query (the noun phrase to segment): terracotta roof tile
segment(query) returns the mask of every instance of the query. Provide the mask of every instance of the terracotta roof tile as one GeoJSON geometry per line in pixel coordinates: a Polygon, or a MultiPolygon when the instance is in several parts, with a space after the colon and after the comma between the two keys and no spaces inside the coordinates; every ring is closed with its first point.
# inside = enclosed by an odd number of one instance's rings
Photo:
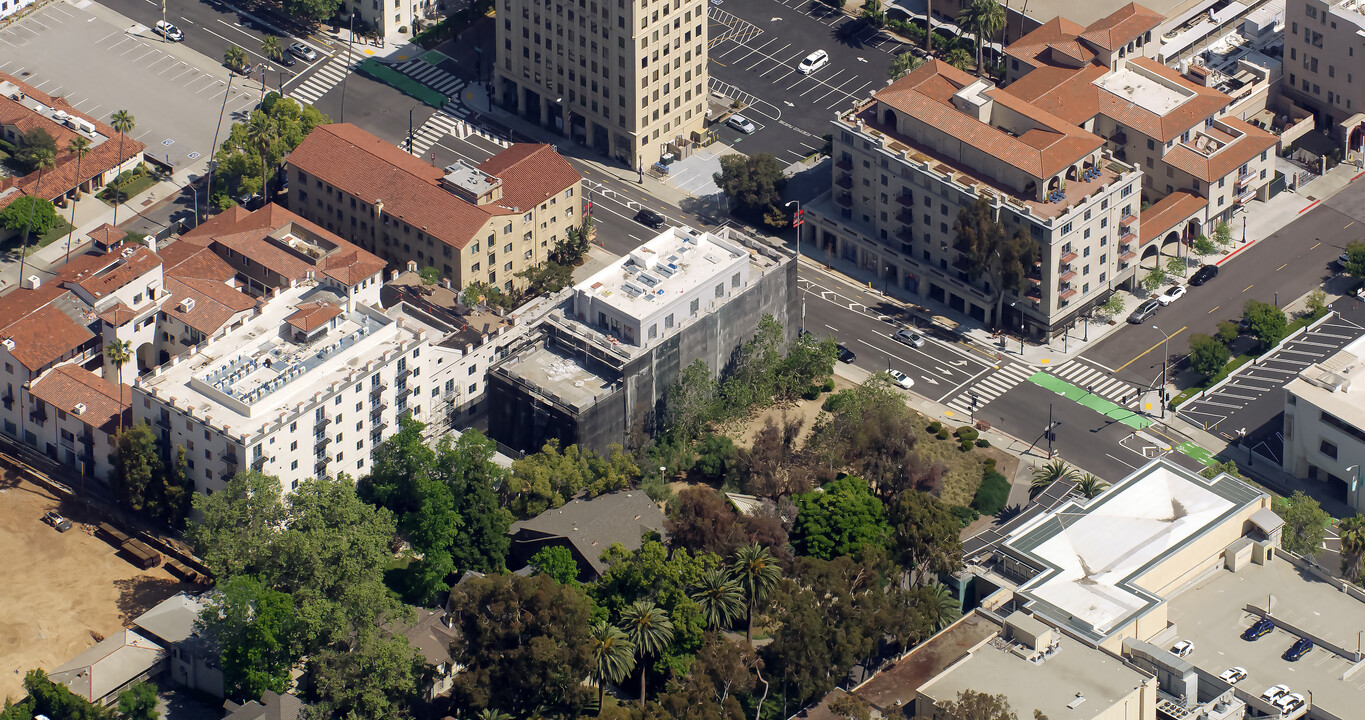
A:
{"type": "Polygon", "coordinates": [[[111,248],[106,254],[87,254],[74,259],[60,269],[58,275],[63,280],[81,287],[95,299],[107,297],[121,288],[161,266],[161,257],[143,245],[125,244],[111,248]]]}
{"type": "Polygon", "coordinates": [[[1106,67],[1091,64],[1079,69],[1062,68],[1046,66],[1032,70],[1025,76],[1005,87],[1004,91],[1076,125],[1082,125],[1099,113],[1099,89],[1093,82],[1107,73],[1106,67]]]}
{"type": "Polygon", "coordinates": [[[215,281],[191,278],[180,278],[167,276],[165,285],[168,295],[160,311],[167,316],[175,318],[192,328],[206,335],[214,334],[239,313],[251,310],[257,304],[255,299],[231,287],[215,281]],[[188,299],[194,301],[193,307],[188,310],[182,309],[182,302],[188,299]]]}
{"type": "Polygon", "coordinates": [[[972,76],[938,60],[932,60],[873,95],[876,100],[952,136],[963,143],[1003,161],[1036,178],[1046,179],[1103,145],[1103,139],[1057,116],[1042,110],[1000,89],[985,90],[984,94],[999,105],[1032,121],[1035,127],[1017,137],[954,108],[945,94],[950,87],[963,88],[976,80],[972,76]]]}
{"type": "Polygon", "coordinates": [[[1031,65],[1038,66],[1045,61],[1039,58],[1054,44],[1074,42],[1086,28],[1063,17],[1059,16],[1041,25],[1009,45],[1004,50],[1005,54],[1027,62],[1031,65]]]}
{"type": "Polygon", "coordinates": [[[99,314],[99,318],[104,322],[113,327],[120,327],[128,322],[132,321],[136,315],[134,311],[121,301],[119,301],[99,314]]]}
{"type": "Polygon", "coordinates": [[[1143,246],[1170,230],[1178,224],[1188,219],[1207,206],[1208,200],[1188,190],[1177,190],[1141,212],[1139,224],[1140,230],[1139,246],[1143,246]]]}
{"type": "Polygon", "coordinates": [[[16,347],[10,351],[12,356],[30,370],[37,370],[61,359],[96,336],[86,327],[78,324],[64,312],[51,304],[46,304],[0,328],[0,337],[12,340],[16,347]]]}
{"type": "Polygon", "coordinates": [[[525,211],[535,207],[582,180],[582,176],[559,155],[551,145],[520,143],[514,144],[481,164],[478,169],[503,180],[503,195],[501,204],[513,206],[525,211]]]}
{"type": "MultiPolygon", "coordinates": [[[[1205,183],[1212,183],[1232,173],[1260,154],[1276,146],[1277,138],[1271,133],[1231,117],[1220,118],[1220,121],[1237,130],[1242,131],[1243,135],[1226,145],[1209,157],[1190,147],[1192,143],[1179,143],[1166,153],[1163,159],[1168,164],[1189,174],[1205,183]]],[[[1231,137],[1224,133],[1218,132],[1220,139],[1231,137]]]]}
{"type": "Polygon", "coordinates": [[[1127,127],[1131,128],[1162,143],[1172,140],[1202,121],[1215,115],[1230,103],[1230,97],[1215,89],[1196,85],[1183,77],[1176,71],[1148,58],[1134,58],[1128,63],[1149,71],[1192,91],[1193,95],[1164,115],[1160,115],[1134,104],[1127,99],[1103,89],[1099,93],[1100,113],[1127,127]]]}
{"type": "Polygon", "coordinates": [[[1164,20],[1164,15],[1136,3],[1129,3],[1104,18],[1096,21],[1086,28],[1080,35],[1082,39],[1104,50],[1111,51],[1122,47],[1153,29],[1164,20]]]}
{"type": "Polygon", "coordinates": [[[33,382],[30,391],[31,395],[62,411],[75,414],[79,403],[86,407],[78,416],[82,421],[107,433],[115,432],[121,414],[126,425],[131,422],[131,387],[126,384],[118,385],[78,366],[68,364],[55,367],[33,382]]]}
{"type": "Polygon", "coordinates": [[[307,333],[319,327],[341,314],[341,310],[335,305],[325,302],[312,302],[299,305],[294,313],[285,318],[286,322],[303,332],[307,333]]]}

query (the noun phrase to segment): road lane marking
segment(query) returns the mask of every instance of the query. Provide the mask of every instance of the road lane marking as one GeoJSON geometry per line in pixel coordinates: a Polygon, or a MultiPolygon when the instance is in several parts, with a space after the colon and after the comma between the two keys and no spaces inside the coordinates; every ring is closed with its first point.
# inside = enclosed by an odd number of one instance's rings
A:
{"type": "Polygon", "coordinates": [[[1284,269],[1287,265],[1287,263],[1285,263],[1278,267],[1276,271],[1278,272],[1280,270],[1284,269]]]}
{"type": "Polygon", "coordinates": [[[1207,314],[1211,314],[1215,311],[1219,309],[1220,306],[1216,306],[1209,310],[1207,314]]]}
{"type": "Polygon", "coordinates": [[[1146,350],[1115,370],[1116,374],[1123,371],[1127,367],[1148,354],[1168,341],[1168,339],[1176,336],[1187,329],[1187,325],[1183,327],[1168,336],[1161,341],[1159,341],[1146,350]]]}
{"type": "Polygon", "coordinates": [[[1317,247],[1321,245],[1321,243],[1320,241],[1310,248],[1310,251],[1317,248],[1317,247]]]}
{"type": "Polygon", "coordinates": [[[1248,285],[1241,293],[1245,293],[1253,287],[1254,287],[1254,283],[1253,285],[1248,285]]]}
{"type": "Polygon", "coordinates": [[[1353,221],[1349,223],[1342,229],[1346,229],[1350,227],[1355,224],[1356,221],[1353,220],[1353,221]]]}

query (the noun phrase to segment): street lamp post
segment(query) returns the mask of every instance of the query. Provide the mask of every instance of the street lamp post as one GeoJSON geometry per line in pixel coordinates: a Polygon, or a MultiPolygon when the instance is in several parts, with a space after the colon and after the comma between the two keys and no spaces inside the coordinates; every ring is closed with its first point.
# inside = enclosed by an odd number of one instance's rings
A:
{"type": "Polygon", "coordinates": [[[347,78],[349,76],[351,67],[351,54],[353,42],[353,29],[355,16],[355,12],[353,9],[349,16],[348,27],[348,38],[346,64],[346,71],[343,76],[341,104],[340,109],[340,122],[344,122],[344,118],[347,78]]]}
{"type": "Polygon", "coordinates": [[[1357,505],[1359,498],[1358,494],[1361,477],[1359,464],[1350,466],[1346,470],[1347,473],[1354,473],[1349,489],[1349,501],[1353,508],[1357,505]]]}
{"type": "Polygon", "coordinates": [[[1159,394],[1159,399],[1161,407],[1161,418],[1165,418],[1166,405],[1165,398],[1166,388],[1168,380],[1168,370],[1169,354],[1168,343],[1170,335],[1167,334],[1155,325],[1151,327],[1163,335],[1163,367],[1161,388],[1159,394]]]}
{"type": "Polygon", "coordinates": [[[257,64],[257,70],[259,74],[261,89],[259,104],[263,104],[263,100],[266,89],[266,64],[263,62],[257,64]]]}
{"type": "Polygon", "coordinates": [[[195,181],[191,180],[187,185],[192,190],[194,201],[194,208],[195,228],[200,223],[199,206],[197,190],[195,186],[195,181]]]}
{"type": "Polygon", "coordinates": [[[806,317],[806,311],[805,294],[799,288],[799,272],[801,252],[800,247],[801,230],[802,218],[800,206],[800,200],[786,203],[784,207],[790,207],[795,206],[795,210],[793,224],[795,230],[796,260],[797,272],[798,292],[801,292],[801,310],[800,327],[803,331],[806,317]]]}
{"type": "Polygon", "coordinates": [[[412,155],[413,151],[413,113],[415,109],[415,105],[409,108],[409,127],[407,137],[407,152],[412,155]]]}

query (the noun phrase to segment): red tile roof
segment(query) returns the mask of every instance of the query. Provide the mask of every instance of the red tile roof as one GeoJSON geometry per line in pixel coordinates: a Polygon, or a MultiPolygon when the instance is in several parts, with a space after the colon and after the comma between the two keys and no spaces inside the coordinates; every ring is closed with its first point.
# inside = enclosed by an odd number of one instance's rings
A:
{"type": "MultiPolygon", "coordinates": [[[[1051,46],[1069,43],[1074,43],[1081,33],[1085,32],[1085,27],[1059,16],[1041,25],[1003,49],[1006,55],[1022,60],[1034,66],[1046,63],[1045,53],[1051,46]]],[[[1073,54],[1067,51],[1068,56],[1073,54]]]]}
{"type": "Polygon", "coordinates": [[[1131,128],[1162,143],[1172,140],[1202,121],[1215,115],[1230,103],[1230,98],[1218,90],[1194,84],[1182,76],[1178,72],[1151,59],[1143,57],[1129,60],[1129,64],[1149,71],[1194,93],[1188,98],[1163,116],[1138,106],[1127,99],[1101,88],[1099,92],[1100,113],[1127,127],[1131,128]]]}
{"type": "Polygon", "coordinates": [[[121,414],[125,424],[131,424],[131,387],[126,384],[118,385],[78,366],[67,364],[52,369],[33,382],[30,391],[31,395],[62,411],[75,414],[77,405],[82,404],[86,407],[78,416],[82,421],[107,433],[112,433],[116,430],[121,414]]]}
{"type": "MultiPolygon", "coordinates": [[[[1163,158],[1164,162],[1206,183],[1212,183],[1233,173],[1258,155],[1275,147],[1279,141],[1276,136],[1266,131],[1231,117],[1223,117],[1220,121],[1235,129],[1242,131],[1243,135],[1229,143],[1210,156],[1206,156],[1189,146],[1194,142],[1176,144],[1163,158]]],[[[1222,131],[1210,134],[1221,139],[1230,137],[1222,131]]]]}
{"type": "Polygon", "coordinates": [[[1043,110],[1054,114],[1076,125],[1082,125],[1099,113],[1099,89],[1093,82],[1109,72],[1104,66],[1090,64],[1080,69],[1062,68],[1050,66],[1039,67],[1002,89],[1043,110]]]}
{"type": "Polygon", "coordinates": [[[1135,40],[1154,28],[1164,20],[1164,15],[1136,3],[1129,3],[1108,16],[1096,21],[1086,28],[1080,35],[1082,39],[1106,51],[1112,51],[1125,46],[1129,42],[1135,40]]]}
{"type": "Polygon", "coordinates": [[[457,249],[463,249],[493,217],[522,213],[582,178],[547,145],[514,146],[485,162],[484,167],[508,172],[502,185],[503,198],[499,202],[478,205],[465,201],[440,185],[445,172],[350,124],[331,124],[317,127],[287,158],[286,163],[368,203],[383,202],[383,212],[425,232],[457,249]]]}
{"type": "Polygon", "coordinates": [[[326,323],[341,314],[341,310],[335,305],[325,302],[311,302],[298,305],[295,312],[284,320],[304,333],[310,332],[326,323]]]}
{"type": "MultiPolygon", "coordinates": [[[[32,372],[53,364],[96,336],[88,328],[73,321],[65,312],[51,304],[44,304],[13,320],[0,329],[0,337],[12,340],[16,347],[9,352],[15,359],[32,372]]],[[[1,311],[0,317],[14,317],[1,311]]]]}
{"type": "Polygon", "coordinates": [[[1177,190],[1141,212],[1139,224],[1140,228],[1140,247],[1163,235],[1207,206],[1208,200],[1187,190],[1177,190]]]}
{"type": "Polygon", "coordinates": [[[108,296],[132,282],[161,266],[161,258],[148,248],[139,244],[125,244],[111,248],[106,254],[86,254],[73,259],[59,270],[58,275],[62,280],[78,286],[97,299],[108,296]]]}
{"type": "MultiPolygon", "coordinates": [[[[164,265],[165,285],[168,296],[161,306],[163,313],[206,335],[212,335],[239,313],[251,310],[257,303],[256,299],[236,289],[234,282],[236,271],[209,247],[182,236],[180,240],[172,243],[160,251],[164,265]],[[194,307],[187,311],[181,309],[181,303],[187,299],[194,300],[194,307]]],[[[237,208],[233,208],[201,226],[205,226],[226,216],[232,216],[237,208]]]]}
{"type": "Polygon", "coordinates": [[[1002,107],[1033,122],[1033,127],[1017,137],[956,109],[951,103],[952,93],[974,82],[976,78],[938,60],[931,60],[873,96],[876,100],[913,118],[918,122],[931,125],[978,151],[997,158],[1036,178],[1047,179],[1103,145],[1102,139],[1062,118],[1037,108],[1015,96],[997,89],[987,90],[984,95],[1002,107]]]}
{"type": "MultiPolygon", "coordinates": [[[[54,167],[42,174],[40,187],[37,173],[0,181],[0,209],[24,194],[39,193],[46,199],[54,200],[78,185],[76,154],[67,150],[68,143],[79,135],[69,128],[30,109],[7,95],[0,95],[0,125],[15,127],[22,132],[39,126],[55,138],[57,151],[54,167]]],[[[79,164],[81,182],[139,155],[147,146],[131,138],[124,138],[120,149],[120,135],[107,124],[78,111],[61,97],[51,96],[8,74],[0,72],[0,82],[12,82],[27,96],[50,107],[91,122],[106,140],[89,148],[79,164]]]]}

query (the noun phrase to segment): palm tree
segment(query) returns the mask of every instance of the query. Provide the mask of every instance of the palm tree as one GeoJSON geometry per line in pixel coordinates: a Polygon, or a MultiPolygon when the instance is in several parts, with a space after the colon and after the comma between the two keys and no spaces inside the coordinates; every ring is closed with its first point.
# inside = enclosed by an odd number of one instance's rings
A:
{"type": "MultiPolygon", "coordinates": [[[[135,119],[126,109],[115,112],[111,117],[110,123],[112,128],[120,134],[119,141],[119,162],[122,162],[125,136],[135,127],[135,119]]],[[[111,192],[114,202],[114,210],[113,227],[117,229],[117,221],[118,209],[121,202],[121,175],[120,168],[116,166],[116,175],[111,192]]]]}
{"type": "Polygon", "coordinates": [[[731,574],[739,583],[745,597],[747,622],[746,639],[752,641],[753,618],[755,605],[767,597],[781,577],[781,572],[775,560],[766,548],[753,544],[738,549],[730,570],[731,574]]]}
{"type": "Polygon", "coordinates": [[[1100,478],[1090,473],[1083,473],[1077,479],[1076,489],[1085,499],[1093,499],[1109,487],[1109,484],[1100,478]]]}
{"type": "MultiPolygon", "coordinates": [[[[104,345],[104,356],[115,366],[119,386],[122,386],[122,367],[132,359],[133,346],[131,341],[114,339],[104,345]]],[[[119,434],[122,430],[122,412],[119,416],[119,434]]]]}
{"type": "Polygon", "coordinates": [[[253,113],[246,129],[246,141],[259,151],[262,176],[261,194],[263,203],[268,201],[268,190],[267,157],[272,151],[278,139],[278,129],[274,121],[263,112],[258,111],[253,113]]]}
{"type": "Polygon", "coordinates": [[[897,80],[914,70],[923,64],[923,59],[911,52],[905,52],[895,57],[892,65],[888,71],[888,76],[892,81],[897,80]]]}
{"type": "Polygon", "coordinates": [[[944,59],[946,63],[960,70],[966,71],[971,65],[972,61],[970,53],[959,47],[955,47],[947,53],[944,59]]]}
{"type": "MultiPolygon", "coordinates": [[[[648,655],[659,656],[673,640],[673,626],[666,612],[656,606],[652,601],[638,600],[621,612],[621,620],[628,640],[634,645],[637,656],[641,661],[648,655]]],[[[640,706],[644,707],[645,702],[647,666],[639,661],[640,677],[640,706]]]]}
{"type": "Polygon", "coordinates": [[[709,628],[717,628],[727,626],[744,610],[744,594],[738,582],[719,569],[710,569],[703,574],[699,584],[690,596],[698,605],[709,628]]]}
{"type": "Polygon", "coordinates": [[[261,44],[261,52],[268,58],[273,61],[278,61],[282,59],[284,55],[284,51],[277,37],[272,35],[267,35],[263,40],[261,44]]]}
{"type": "Polygon", "coordinates": [[[987,38],[996,35],[1004,27],[1005,21],[1004,10],[996,0],[974,0],[971,5],[961,11],[958,16],[958,20],[961,27],[972,31],[975,37],[977,56],[976,61],[978,73],[983,69],[983,46],[987,38]]]}
{"type": "Polygon", "coordinates": [[[1360,578],[1362,557],[1365,553],[1365,516],[1358,515],[1341,521],[1338,528],[1341,545],[1342,574],[1353,582],[1358,582],[1360,578]]]}
{"type": "Polygon", "coordinates": [[[933,32],[932,19],[932,0],[926,0],[926,25],[925,32],[924,49],[927,54],[932,52],[932,36],[933,32]]]}
{"type": "Polygon", "coordinates": [[[1059,459],[1055,459],[1035,469],[1032,474],[1032,481],[1030,487],[1030,498],[1034,497],[1044,491],[1053,483],[1059,480],[1074,480],[1077,476],[1077,471],[1069,466],[1063,461],[1059,459]]]}
{"type": "Polygon", "coordinates": [[[236,45],[230,45],[225,52],[224,57],[224,64],[231,70],[237,72],[241,72],[242,68],[246,66],[247,62],[247,58],[244,50],[236,45]]]}
{"type": "Polygon", "coordinates": [[[942,584],[937,582],[916,589],[923,617],[932,632],[937,633],[960,617],[960,603],[952,595],[948,588],[942,584]]]}
{"type": "Polygon", "coordinates": [[[485,708],[478,713],[475,720],[514,720],[512,715],[497,709],[489,708],[485,708]]]}
{"type": "Polygon", "coordinates": [[[55,166],[55,154],[52,150],[45,147],[33,149],[31,164],[37,168],[38,175],[33,192],[29,197],[29,212],[24,234],[21,239],[21,263],[19,277],[22,283],[24,276],[24,268],[28,239],[32,229],[33,214],[37,204],[44,199],[41,193],[41,183],[46,170],[55,166]]]}
{"type": "Polygon", "coordinates": [[[82,178],[80,171],[81,162],[85,154],[89,153],[90,141],[84,137],[78,135],[69,142],[67,150],[77,156],[76,177],[76,189],[72,204],[72,211],[71,228],[68,234],[66,260],[69,261],[72,237],[75,229],[75,200],[79,200],[80,192],[80,186],[82,178]]]}
{"type": "Polygon", "coordinates": [[[599,692],[598,714],[600,715],[604,699],[604,689],[606,682],[619,683],[632,671],[636,663],[636,647],[620,629],[604,620],[598,620],[593,622],[590,628],[590,640],[593,663],[590,674],[598,686],[599,692]]]}

